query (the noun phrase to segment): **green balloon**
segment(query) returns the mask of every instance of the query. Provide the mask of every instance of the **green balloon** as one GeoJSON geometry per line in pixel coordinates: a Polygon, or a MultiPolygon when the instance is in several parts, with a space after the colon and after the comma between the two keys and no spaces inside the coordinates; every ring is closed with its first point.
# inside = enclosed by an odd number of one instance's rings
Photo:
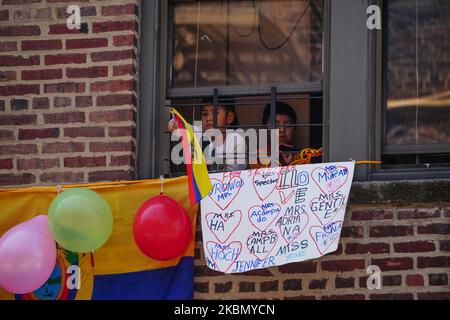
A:
{"type": "Polygon", "coordinates": [[[51,203],[48,214],[49,225],[50,231],[55,241],[63,248],[70,251],[78,253],[83,253],[92,252],[101,247],[108,239],[112,232],[113,223],[112,210],[104,198],[92,190],[80,188],[74,188],[60,193],[51,203]]]}

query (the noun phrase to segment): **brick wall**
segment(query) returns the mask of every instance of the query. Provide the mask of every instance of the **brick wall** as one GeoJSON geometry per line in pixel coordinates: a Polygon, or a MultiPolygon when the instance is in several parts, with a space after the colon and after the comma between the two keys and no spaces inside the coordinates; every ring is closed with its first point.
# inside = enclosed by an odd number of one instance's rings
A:
{"type": "Polygon", "coordinates": [[[314,260],[247,272],[242,274],[227,275],[208,269],[205,262],[201,239],[200,223],[196,237],[195,280],[195,299],[374,299],[450,299],[450,288],[448,279],[450,275],[450,203],[433,203],[425,204],[415,203],[401,206],[385,205],[352,205],[347,208],[346,218],[342,232],[339,246],[336,252],[314,260]],[[366,284],[369,274],[365,271],[369,265],[378,265],[382,272],[382,288],[378,290],[368,290],[366,284]]]}
{"type": "Polygon", "coordinates": [[[137,65],[138,21],[138,0],[83,1],[61,0],[1,0],[0,13],[0,186],[36,185],[126,179],[133,179],[135,152],[135,129],[137,65]],[[81,30],[69,30],[66,26],[66,7],[73,4],[81,5],[81,30]]]}

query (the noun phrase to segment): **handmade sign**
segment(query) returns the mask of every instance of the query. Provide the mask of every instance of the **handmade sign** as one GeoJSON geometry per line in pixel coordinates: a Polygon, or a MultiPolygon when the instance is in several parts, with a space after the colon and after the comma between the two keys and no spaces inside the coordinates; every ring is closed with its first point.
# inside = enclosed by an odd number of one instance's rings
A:
{"type": "Polygon", "coordinates": [[[226,273],[238,273],[316,258],[336,250],[338,245],[354,171],[354,162],[319,164],[274,168],[269,168],[209,175],[214,189],[201,201],[201,218],[205,258],[209,268],[226,273]]]}

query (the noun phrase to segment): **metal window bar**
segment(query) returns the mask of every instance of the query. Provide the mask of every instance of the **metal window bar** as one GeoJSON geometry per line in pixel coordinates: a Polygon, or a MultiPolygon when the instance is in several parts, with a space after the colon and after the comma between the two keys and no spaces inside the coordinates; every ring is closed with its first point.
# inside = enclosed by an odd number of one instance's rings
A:
{"type": "MultiPolygon", "coordinates": [[[[240,96],[235,98],[237,95],[220,96],[217,87],[213,90],[212,95],[200,97],[198,96],[186,96],[182,98],[177,97],[173,101],[169,100],[165,107],[171,107],[180,108],[179,111],[182,112],[182,108],[191,108],[193,116],[190,120],[191,125],[195,121],[196,109],[205,105],[205,103],[199,102],[199,98],[212,98],[213,102],[213,127],[216,129],[240,129],[251,128],[258,129],[262,128],[269,129],[275,129],[284,127],[295,128],[319,128],[323,127],[323,123],[298,123],[286,125],[277,125],[276,120],[277,109],[276,111],[277,102],[283,100],[323,100],[322,94],[318,95],[313,91],[309,97],[303,92],[296,95],[291,93],[287,94],[277,94],[277,87],[272,87],[262,98],[261,95],[255,96],[240,96]],[[236,109],[248,106],[252,106],[263,109],[269,103],[271,107],[270,112],[270,117],[271,121],[268,125],[264,125],[255,123],[254,124],[218,126],[217,120],[217,111],[219,106],[226,105],[234,105],[236,109]],[[194,100],[191,104],[182,100],[194,100]],[[246,102],[244,101],[254,101],[254,103],[246,102]],[[235,103],[230,102],[235,100],[235,103]]],[[[169,162],[170,173],[165,174],[171,177],[186,175],[184,163],[177,167],[172,164],[170,159],[166,158],[163,160],[169,162]],[[172,170],[173,167],[177,170],[172,170]]],[[[216,163],[208,168],[210,173],[222,172],[219,169],[219,164],[216,163]]],[[[246,150],[245,154],[239,153],[234,154],[238,157],[244,155],[247,161],[249,156],[259,155],[246,150]]],[[[271,151],[272,163],[276,163],[278,160],[275,155],[271,151]]],[[[283,153],[290,154],[297,154],[299,151],[283,151],[283,153]]],[[[166,131],[164,132],[170,140],[170,132],[166,131]]],[[[203,141],[199,141],[204,148],[203,141]]],[[[170,154],[173,145],[172,144],[169,151],[170,154]]],[[[227,147],[224,142],[224,149],[227,147]]],[[[226,154],[226,150],[224,150],[224,155],[226,154]]],[[[320,107],[323,109],[323,105],[320,107]]]]}

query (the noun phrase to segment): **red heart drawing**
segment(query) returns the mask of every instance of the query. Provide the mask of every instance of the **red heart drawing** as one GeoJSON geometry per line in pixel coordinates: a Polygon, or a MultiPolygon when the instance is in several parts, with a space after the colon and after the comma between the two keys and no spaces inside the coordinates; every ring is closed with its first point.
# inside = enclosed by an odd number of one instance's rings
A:
{"type": "Polygon", "coordinates": [[[349,176],[347,168],[342,166],[329,166],[325,168],[315,168],[311,174],[312,178],[322,192],[326,194],[330,194],[335,192],[341,188],[346,182],[349,176]]]}
{"type": "Polygon", "coordinates": [[[206,243],[207,250],[213,262],[215,267],[214,269],[220,271],[226,273],[229,269],[234,263],[242,252],[242,244],[238,241],[234,241],[228,244],[222,244],[210,241],[206,243]]]}
{"type": "Polygon", "coordinates": [[[295,190],[291,190],[291,191],[288,196],[285,195],[283,191],[279,191],[280,199],[281,199],[281,203],[284,205],[286,205],[293,196],[295,194],[295,190]]]}
{"type": "Polygon", "coordinates": [[[223,181],[214,178],[210,179],[213,186],[213,188],[208,195],[211,199],[220,209],[225,210],[237,196],[243,185],[243,181],[241,177],[234,176],[233,177],[224,179],[223,181]]]}
{"type": "Polygon", "coordinates": [[[310,204],[310,208],[313,213],[318,219],[323,226],[325,226],[330,223],[343,208],[345,208],[346,203],[345,202],[345,198],[342,194],[338,194],[337,197],[329,198],[331,199],[326,199],[326,197],[318,197],[311,200],[310,204]]]}
{"type": "Polygon", "coordinates": [[[265,260],[269,255],[277,243],[278,241],[278,234],[272,231],[268,233],[264,232],[255,232],[247,238],[247,247],[250,253],[254,255],[258,259],[261,261],[265,260]],[[252,239],[257,239],[253,241],[252,239]]]}
{"type": "Polygon", "coordinates": [[[242,219],[242,215],[241,211],[237,210],[229,214],[224,213],[226,214],[209,213],[205,215],[205,217],[208,227],[219,242],[223,243],[227,241],[233,233],[239,226],[242,219]]]}
{"type": "Polygon", "coordinates": [[[261,201],[266,200],[270,196],[277,186],[279,175],[277,172],[272,172],[256,171],[253,177],[253,186],[257,194],[261,201]]]}
{"type": "Polygon", "coordinates": [[[288,244],[292,243],[305,229],[309,221],[309,216],[303,212],[299,214],[295,214],[285,215],[279,218],[276,224],[279,227],[281,235],[288,244]]]}
{"type": "Polygon", "coordinates": [[[249,220],[253,226],[257,228],[258,230],[263,231],[269,227],[279,214],[281,211],[281,206],[275,203],[268,203],[261,206],[257,205],[250,208],[248,212],[248,216],[249,220]]]}
{"type": "Polygon", "coordinates": [[[342,228],[342,221],[337,221],[332,223],[327,226],[314,226],[310,227],[309,233],[317,248],[321,255],[328,253],[330,253],[326,251],[339,239],[340,232],[342,228]]]}

